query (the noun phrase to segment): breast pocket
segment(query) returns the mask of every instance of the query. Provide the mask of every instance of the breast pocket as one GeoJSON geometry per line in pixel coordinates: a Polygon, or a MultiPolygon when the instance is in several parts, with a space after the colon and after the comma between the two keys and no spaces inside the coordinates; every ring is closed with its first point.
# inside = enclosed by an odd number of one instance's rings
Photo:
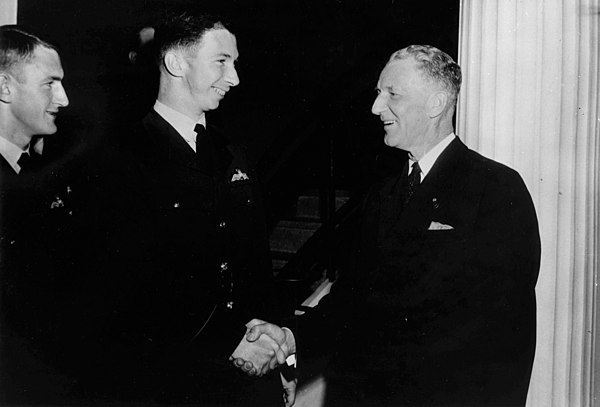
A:
{"type": "Polygon", "coordinates": [[[459,229],[451,229],[449,230],[427,230],[423,236],[422,255],[421,257],[427,261],[431,265],[435,265],[444,269],[452,268],[457,264],[462,263],[468,254],[468,241],[467,237],[463,231],[459,229]]]}
{"type": "Polygon", "coordinates": [[[228,191],[232,206],[251,206],[255,203],[255,199],[253,195],[253,189],[252,184],[248,181],[238,181],[231,184],[228,191]]]}
{"type": "Polygon", "coordinates": [[[439,229],[435,230],[427,230],[425,233],[426,238],[431,239],[439,239],[443,240],[448,239],[454,239],[458,237],[459,237],[459,231],[458,233],[455,229],[441,230],[443,229],[439,229]]]}

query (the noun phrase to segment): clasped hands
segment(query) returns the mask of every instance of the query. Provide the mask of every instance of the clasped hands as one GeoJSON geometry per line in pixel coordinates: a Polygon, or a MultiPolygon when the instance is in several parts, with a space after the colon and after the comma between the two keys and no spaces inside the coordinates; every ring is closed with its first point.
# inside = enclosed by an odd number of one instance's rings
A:
{"type": "Polygon", "coordinates": [[[245,335],[238,346],[230,357],[230,361],[238,368],[252,376],[261,376],[273,370],[279,366],[285,363],[287,357],[295,353],[295,341],[293,336],[290,331],[275,325],[259,319],[253,319],[246,324],[247,329],[245,335]]]}
{"type": "MultiPolygon", "coordinates": [[[[235,366],[248,374],[254,376],[261,376],[265,374],[286,362],[286,358],[296,352],[295,341],[293,334],[289,330],[267,322],[257,319],[253,319],[246,324],[247,329],[245,334],[240,343],[233,353],[229,358],[235,366]]],[[[297,379],[293,378],[288,379],[282,374],[280,374],[282,384],[285,407],[292,407],[295,402],[297,379]]]]}

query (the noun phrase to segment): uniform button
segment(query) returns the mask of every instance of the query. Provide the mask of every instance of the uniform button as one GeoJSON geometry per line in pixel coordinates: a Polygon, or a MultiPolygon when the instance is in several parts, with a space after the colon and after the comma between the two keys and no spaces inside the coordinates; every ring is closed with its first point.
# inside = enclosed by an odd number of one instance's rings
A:
{"type": "Polygon", "coordinates": [[[220,266],[221,271],[226,271],[228,268],[228,263],[226,262],[222,262],[220,266]]]}
{"type": "Polygon", "coordinates": [[[225,221],[221,221],[219,224],[220,229],[221,228],[225,228],[226,227],[226,223],[225,221]]]}

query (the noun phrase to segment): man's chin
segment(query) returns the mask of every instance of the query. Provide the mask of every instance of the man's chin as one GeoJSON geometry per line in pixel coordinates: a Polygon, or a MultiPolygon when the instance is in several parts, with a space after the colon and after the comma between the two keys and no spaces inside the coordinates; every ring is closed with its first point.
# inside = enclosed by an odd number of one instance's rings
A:
{"type": "Polygon", "coordinates": [[[389,147],[396,147],[396,144],[394,140],[393,136],[391,136],[386,133],[386,134],[384,137],[384,144],[389,147]]]}
{"type": "Polygon", "coordinates": [[[43,129],[39,129],[41,130],[35,134],[36,136],[41,137],[55,134],[58,130],[57,126],[55,125],[51,125],[53,126],[47,126],[47,127],[43,129]]]}
{"type": "Polygon", "coordinates": [[[206,112],[214,110],[218,108],[219,106],[219,101],[217,100],[213,100],[203,108],[203,112],[206,112]]]}

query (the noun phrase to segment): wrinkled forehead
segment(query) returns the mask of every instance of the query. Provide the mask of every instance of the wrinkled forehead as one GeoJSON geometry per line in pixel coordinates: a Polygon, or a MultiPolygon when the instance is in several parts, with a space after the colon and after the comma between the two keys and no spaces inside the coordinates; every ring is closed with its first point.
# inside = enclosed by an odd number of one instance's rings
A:
{"type": "Polygon", "coordinates": [[[422,77],[421,72],[418,66],[418,62],[412,58],[395,59],[387,63],[382,70],[379,77],[378,84],[380,86],[388,86],[394,84],[400,84],[409,81],[413,81],[422,77]]]}
{"type": "Polygon", "coordinates": [[[404,59],[395,59],[390,61],[384,66],[379,75],[379,84],[398,82],[404,78],[414,75],[418,69],[416,65],[414,60],[404,59]]]}

